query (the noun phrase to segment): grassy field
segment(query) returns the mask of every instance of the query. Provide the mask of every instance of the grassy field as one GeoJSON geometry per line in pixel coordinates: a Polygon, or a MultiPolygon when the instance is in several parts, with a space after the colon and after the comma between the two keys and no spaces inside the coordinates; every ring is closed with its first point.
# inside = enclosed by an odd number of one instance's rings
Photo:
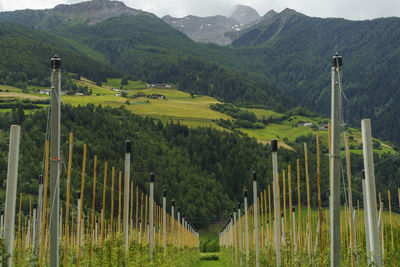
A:
{"type": "MultiPolygon", "coordinates": [[[[148,116],[158,119],[164,122],[173,121],[178,121],[190,127],[213,127],[222,130],[227,130],[216,124],[215,120],[220,119],[233,119],[227,115],[210,109],[210,105],[220,102],[214,98],[206,96],[196,96],[193,98],[190,94],[170,88],[147,88],[147,84],[141,81],[130,81],[120,89],[121,85],[121,79],[114,78],[108,80],[101,86],[96,85],[93,81],[83,78],[74,81],[77,85],[86,86],[92,91],[92,95],[88,96],[66,95],[61,96],[63,103],[74,105],[85,105],[90,103],[96,105],[107,105],[113,107],[119,107],[123,105],[129,110],[139,115],[148,116]],[[134,97],[138,92],[142,92],[147,95],[158,94],[165,96],[166,99],[151,99],[144,97],[134,97]],[[122,97],[118,95],[122,92],[126,93],[128,97],[122,97]],[[120,91],[111,90],[114,88],[120,91]]],[[[299,115],[294,115],[277,123],[270,123],[263,129],[249,129],[241,128],[240,130],[245,133],[263,143],[268,143],[273,139],[277,139],[279,145],[290,149],[291,147],[284,142],[294,142],[298,137],[312,133],[315,134],[316,130],[310,127],[294,127],[300,121],[311,122],[315,125],[327,122],[328,118],[318,117],[307,117],[299,115]]],[[[37,100],[49,98],[48,96],[37,94],[36,90],[45,88],[38,86],[28,86],[25,92],[18,88],[6,85],[0,85],[0,98],[17,99],[26,99],[37,100]]],[[[348,127],[346,134],[350,139],[351,152],[358,154],[362,154],[361,143],[361,133],[359,129],[348,127]]],[[[258,119],[266,119],[270,118],[279,119],[286,115],[274,111],[256,108],[242,108],[254,113],[258,119]]],[[[384,143],[379,141],[382,147],[374,152],[381,153],[396,153],[391,147],[384,143]]],[[[326,144],[328,139],[328,135],[327,131],[320,131],[320,138],[321,142],[326,144]]],[[[0,109],[1,113],[11,109],[0,109]]]]}

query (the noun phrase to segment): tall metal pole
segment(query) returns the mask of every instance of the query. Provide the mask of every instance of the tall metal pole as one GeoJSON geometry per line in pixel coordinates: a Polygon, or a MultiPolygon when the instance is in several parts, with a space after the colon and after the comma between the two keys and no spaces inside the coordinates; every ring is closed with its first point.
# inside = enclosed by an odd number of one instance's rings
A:
{"type": "Polygon", "coordinates": [[[278,181],[278,163],[277,152],[278,148],[277,139],[276,141],[275,139],[271,141],[272,160],[273,170],[273,183],[274,211],[274,239],[275,243],[276,259],[276,264],[278,267],[281,266],[280,245],[280,216],[278,206],[279,206],[278,189],[279,186],[278,181]]]}
{"type": "Polygon", "coordinates": [[[5,223],[4,230],[5,244],[7,252],[10,256],[8,259],[8,266],[12,266],[12,262],[13,254],[12,256],[13,249],[14,233],[16,202],[17,183],[18,175],[19,143],[20,145],[20,126],[16,125],[12,125],[10,129],[10,135],[9,150],[8,159],[7,182],[6,194],[5,213],[5,223]]]}
{"type": "Polygon", "coordinates": [[[124,215],[123,217],[124,221],[123,223],[125,247],[125,251],[127,254],[129,243],[128,245],[129,235],[129,194],[130,176],[130,172],[131,150],[131,142],[132,141],[126,140],[124,144],[125,156],[125,173],[124,177],[125,181],[124,182],[124,215]]]}
{"type": "Polygon", "coordinates": [[[248,195],[248,191],[246,190],[244,190],[244,204],[245,222],[245,237],[246,255],[246,266],[248,266],[249,258],[249,245],[248,228],[248,200],[247,202],[248,195]]]}
{"type": "Polygon", "coordinates": [[[376,201],[375,177],[374,170],[374,166],[372,145],[371,124],[370,119],[364,119],[361,123],[362,129],[363,151],[364,160],[365,180],[365,185],[367,196],[368,221],[369,231],[370,244],[371,248],[371,257],[373,264],[377,266],[381,266],[381,261],[380,240],[378,226],[377,208],[376,201]]]}
{"type": "Polygon", "coordinates": [[[256,267],[260,266],[259,265],[259,236],[258,229],[259,231],[258,218],[258,210],[257,191],[257,176],[255,171],[252,172],[253,176],[253,196],[254,216],[254,231],[255,239],[256,259],[256,267]]]}
{"type": "Polygon", "coordinates": [[[331,247],[331,267],[340,267],[340,162],[340,89],[340,82],[339,78],[342,65],[342,57],[337,54],[332,58],[332,66],[331,73],[332,77],[331,84],[332,89],[331,102],[331,155],[330,154],[331,160],[331,187],[330,210],[331,247]]]}
{"type": "Polygon", "coordinates": [[[163,190],[163,245],[164,253],[164,257],[166,257],[166,190],[163,190]]]}
{"type": "Polygon", "coordinates": [[[153,213],[154,195],[154,175],[152,172],[150,175],[150,195],[149,204],[150,208],[149,213],[149,248],[150,258],[150,262],[152,262],[153,258],[153,232],[154,226],[153,219],[154,211],[153,213]]]}

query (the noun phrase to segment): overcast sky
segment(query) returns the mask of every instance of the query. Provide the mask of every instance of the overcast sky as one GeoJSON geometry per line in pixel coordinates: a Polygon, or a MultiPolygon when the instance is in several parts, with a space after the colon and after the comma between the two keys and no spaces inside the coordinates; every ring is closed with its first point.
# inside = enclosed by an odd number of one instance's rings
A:
{"type": "MultiPolygon", "coordinates": [[[[400,17],[400,0],[303,0],[122,0],[126,5],[130,7],[143,10],[154,13],[159,16],[163,16],[168,14],[175,17],[182,17],[190,14],[194,15],[205,16],[221,14],[222,15],[229,15],[231,11],[236,4],[243,4],[251,6],[257,10],[262,15],[272,9],[278,12],[288,7],[310,16],[323,17],[341,17],[355,20],[394,16],[400,17]]],[[[62,3],[67,4],[81,2],[80,0],[0,0],[0,11],[6,11],[29,8],[32,9],[38,9],[51,8],[62,3]]]]}

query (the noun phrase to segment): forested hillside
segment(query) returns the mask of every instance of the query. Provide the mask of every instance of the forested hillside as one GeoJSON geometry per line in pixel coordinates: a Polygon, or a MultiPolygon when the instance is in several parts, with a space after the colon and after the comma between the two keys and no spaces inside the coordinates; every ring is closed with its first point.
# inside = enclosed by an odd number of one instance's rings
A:
{"type": "MultiPolygon", "coordinates": [[[[51,23],[42,16],[43,11],[33,10],[0,13],[0,20],[26,23],[30,22],[32,27],[47,29],[51,26],[52,33],[40,33],[32,29],[18,26],[0,25],[3,32],[9,27],[18,28],[10,33],[3,33],[1,54],[3,61],[2,82],[11,84],[24,83],[45,84],[47,61],[56,49],[64,61],[65,69],[70,72],[76,72],[98,82],[116,74],[113,68],[121,70],[119,77],[128,76],[132,79],[139,79],[149,83],[175,83],[180,90],[214,96],[223,101],[238,104],[257,104],[276,110],[285,110],[301,105],[318,112],[329,114],[330,84],[330,59],[337,51],[344,57],[343,80],[345,121],[359,127],[360,119],[368,117],[372,119],[375,136],[400,144],[400,122],[397,115],[400,111],[396,103],[400,100],[398,66],[400,62],[400,52],[398,45],[400,38],[400,18],[386,18],[362,21],[354,21],[332,18],[326,19],[309,17],[288,8],[280,13],[268,12],[257,24],[241,33],[233,42],[231,47],[195,43],[182,33],[174,29],[155,16],[144,12],[125,13],[126,6],[116,12],[114,17],[101,21],[91,21],[86,13],[84,20],[64,18],[78,18],[82,11],[74,5],[55,8],[52,15],[64,17],[62,23],[51,23]],[[114,67],[94,63],[98,61],[114,67]],[[28,54],[28,50],[37,52],[28,54]],[[17,20],[25,16],[25,20],[17,20]],[[48,27],[43,27],[44,22],[48,27]]],[[[91,1],[89,6],[95,10],[101,5],[107,5],[110,1],[91,1]]]]}
{"type": "Polygon", "coordinates": [[[65,71],[78,74],[100,82],[109,77],[120,77],[123,73],[108,65],[103,64],[98,61],[79,52],[59,38],[49,34],[24,27],[16,24],[0,23],[0,83],[4,84],[13,85],[23,88],[28,84],[46,86],[50,86],[50,58],[57,54],[63,59],[63,67],[65,71]]]}
{"type": "MultiPolygon", "coordinates": [[[[64,104],[62,108],[61,146],[63,162],[61,181],[61,199],[65,200],[66,176],[65,165],[67,161],[69,132],[74,132],[74,143],[72,177],[72,203],[76,203],[76,193],[80,191],[83,145],[88,144],[87,178],[85,180],[85,192],[92,189],[93,165],[94,154],[99,156],[98,175],[103,176],[104,162],[108,160],[108,167],[115,166],[117,173],[124,170],[123,140],[130,139],[133,143],[133,154],[131,174],[134,184],[139,186],[142,191],[147,188],[149,173],[154,171],[156,178],[155,192],[159,203],[162,190],[167,189],[169,199],[174,198],[190,220],[198,227],[204,227],[215,221],[223,219],[242,196],[242,190],[246,188],[251,189],[251,171],[255,170],[259,173],[260,189],[266,189],[272,182],[272,172],[270,147],[259,143],[255,140],[238,134],[207,128],[191,129],[178,123],[163,124],[159,121],[135,115],[123,108],[95,107],[91,105],[75,108],[64,104]],[[211,214],[217,214],[216,218],[210,218],[211,214]]],[[[36,197],[38,188],[37,177],[42,171],[43,150],[47,116],[47,110],[41,110],[27,117],[19,109],[6,113],[0,113],[0,159],[0,177],[6,177],[9,127],[13,122],[22,125],[20,156],[18,190],[26,196],[36,197]]],[[[311,135],[297,139],[293,150],[279,149],[280,170],[287,169],[287,162],[291,165],[293,172],[292,176],[293,188],[296,184],[296,158],[300,159],[301,184],[305,189],[304,154],[303,142],[308,142],[311,190],[316,190],[316,174],[315,137],[311,135]]],[[[385,195],[386,189],[396,190],[396,178],[399,168],[398,157],[384,154],[380,157],[375,155],[377,179],[377,191],[385,195]]],[[[360,171],[363,165],[361,156],[352,155],[354,199],[360,199],[361,183],[360,171]]],[[[328,206],[328,158],[323,156],[321,165],[321,180],[324,206],[328,206]]],[[[91,203],[91,194],[85,194],[84,204],[91,203]]],[[[321,143],[323,155],[327,153],[327,146],[321,143]]],[[[317,206],[316,194],[313,194],[312,205],[317,206]]],[[[302,190],[302,199],[306,201],[306,190],[302,190]]],[[[101,195],[102,186],[97,186],[97,194],[101,195]]]]}
{"type": "Polygon", "coordinates": [[[400,41],[400,18],[388,18],[360,21],[351,21],[343,19],[326,19],[309,17],[291,10],[287,9],[242,33],[242,35],[233,42],[233,46],[240,48],[237,53],[242,59],[247,68],[253,71],[262,73],[277,82],[281,88],[288,94],[297,98],[299,103],[313,110],[329,114],[330,110],[330,58],[337,52],[341,53],[344,62],[342,79],[345,96],[344,101],[344,109],[347,121],[359,127],[361,118],[371,118],[374,126],[373,130],[375,135],[400,144],[400,122],[396,114],[400,112],[398,103],[400,99],[399,92],[400,77],[398,73],[398,67],[400,63],[400,52],[398,45],[400,41]],[[242,54],[240,52],[247,51],[250,53],[242,54]]]}

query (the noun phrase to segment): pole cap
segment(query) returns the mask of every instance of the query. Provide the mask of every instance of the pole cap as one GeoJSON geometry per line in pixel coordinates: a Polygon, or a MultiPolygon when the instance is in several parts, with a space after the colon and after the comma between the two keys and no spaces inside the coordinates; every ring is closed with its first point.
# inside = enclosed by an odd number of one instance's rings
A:
{"type": "Polygon", "coordinates": [[[257,179],[257,175],[256,171],[252,171],[253,181],[256,181],[257,179]]]}
{"type": "Polygon", "coordinates": [[[39,185],[43,185],[43,175],[39,175],[38,178],[39,181],[39,185]]]}
{"type": "Polygon", "coordinates": [[[60,69],[61,67],[61,62],[60,58],[56,55],[54,55],[54,56],[51,60],[51,68],[54,69],[60,69]]]}
{"type": "Polygon", "coordinates": [[[33,209],[36,209],[37,208],[37,204],[35,203],[33,203],[33,209]]]}
{"type": "Polygon", "coordinates": [[[271,140],[271,151],[273,152],[277,152],[278,148],[277,141],[278,140],[275,139],[271,140]]]}
{"type": "Polygon", "coordinates": [[[244,193],[244,197],[247,198],[248,196],[248,191],[246,189],[242,192],[244,193]]]}
{"type": "Polygon", "coordinates": [[[175,201],[173,199],[171,202],[172,207],[176,206],[175,205],[175,201]]]}
{"type": "Polygon", "coordinates": [[[131,142],[130,140],[126,140],[124,143],[124,149],[125,153],[131,153],[131,142]]]}
{"type": "Polygon", "coordinates": [[[152,171],[150,174],[150,183],[154,183],[154,174],[152,171]]]}
{"type": "Polygon", "coordinates": [[[81,197],[81,193],[79,191],[77,194],[77,198],[80,199],[81,197]]]}
{"type": "Polygon", "coordinates": [[[163,190],[163,197],[166,197],[167,195],[167,191],[165,190],[163,190]]]}
{"type": "Polygon", "coordinates": [[[332,66],[335,67],[342,67],[343,63],[342,60],[342,56],[339,55],[337,51],[335,55],[335,56],[332,57],[332,66]]]}

